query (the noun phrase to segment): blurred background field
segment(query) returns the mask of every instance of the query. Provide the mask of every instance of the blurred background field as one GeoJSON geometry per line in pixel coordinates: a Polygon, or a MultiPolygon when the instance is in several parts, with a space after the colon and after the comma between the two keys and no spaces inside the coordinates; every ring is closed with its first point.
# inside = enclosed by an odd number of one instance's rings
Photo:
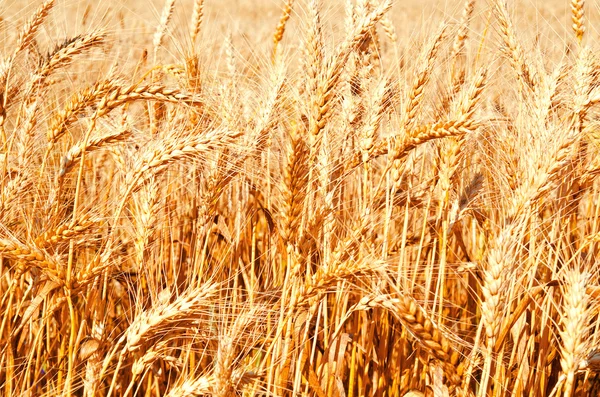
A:
{"type": "MultiPolygon", "coordinates": [[[[54,38],[87,29],[103,27],[117,34],[113,37],[136,45],[129,48],[134,52],[151,46],[150,38],[160,18],[163,2],[156,0],[103,1],[67,0],[59,2],[49,21],[46,31],[55,31],[54,38]]],[[[204,26],[199,48],[221,44],[230,33],[243,55],[267,50],[272,34],[281,14],[283,2],[274,0],[246,0],[210,1],[206,0],[204,26]]],[[[524,42],[533,44],[532,39],[542,43],[544,49],[555,49],[558,43],[565,43],[571,34],[570,22],[571,16],[569,2],[560,0],[517,0],[508,2],[510,13],[519,36],[524,42]]],[[[414,45],[433,33],[440,22],[458,23],[464,2],[456,0],[395,1],[389,15],[398,33],[400,49],[414,53],[414,45]]],[[[166,42],[170,52],[184,51],[189,42],[188,27],[193,0],[177,1],[166,42]]],[[[7,36],[16,34],[16,26],[31,14],[38,3],[30,1],[4,0],[0,5],[0,14],[4,21],[12,22],[0,25],[0,31],[6,43],[7,36]]],[[[323,0],[322,5],[322,21],[329,32],[340,32],[344,15],[344,0],[323,0]]],[[[472,35],[471,47],[476,44],[489,17],[490,3],[482,1],[476,4],[471,27],[472,35]]],[[[301,34],[300,23],[305,12],[302,7],[296,7],[287,28],[291,33],[284,38],[284,43],[289,43],[292,49],[298,47],[301,34]]],[[[591,21],[598,20],[600,7],[591,1],[586,8],[586,17],[591,21]]],[[[586,40],[592,42],[598,39],[597,25],[591,22],[587,30],[586,40]]]]}

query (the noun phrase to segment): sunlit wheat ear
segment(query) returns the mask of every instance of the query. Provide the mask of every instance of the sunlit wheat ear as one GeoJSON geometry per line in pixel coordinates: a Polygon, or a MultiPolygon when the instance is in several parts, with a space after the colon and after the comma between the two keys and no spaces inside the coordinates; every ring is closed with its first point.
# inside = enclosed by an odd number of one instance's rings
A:
{"type": "Polygon", "coordinates": [[[233,140],[240,135],[237,131],[217,130],[207,132],[201,136],[186,136],[178,139],[174,139],[169,142],[153,142],[153,144],[136,163],[133,170],[129,172],[126,178],[126,185],[129,192],[136,191],[153,175],[158,175],[166,170],[167,167],[175,162],[187,159],[199,158],[210,151],[233,140]]]}
{"type": "MultiPolygon", "coordinates": [[[[55,3],[55,0],[47,0],[41,5],[20,30],[18,39],[14,49],[10,56],[4,59],[0,66],[0,92],[3,92],[0,96],[0,117],[0,128],[4,123],[5,114],[7,104],[13,99],[6,95],[7,87],[7,79],[11,72],[14,62],[18,55],[30,46],[36,35],[40,27],[48,16],[55,3]]],[[[3,139],[6,138],[3,131],[3,139]]]]}
{"type": "Polygon", "coordinates": [[[416,115],[424,97],[424,89],[430,78],[437,55],[441,45],[446,35],[447,25],[443,24],[439,30],[438,34],[430,40],[425,50],[420,57],[414,81],[409,88],[408,96],[403,114],[403,123],[406,129],[412,127],[417,121],[416,115]]]}
{"type": "Polygon", "coordinates": [[[571,4],[572,20],[573,24],[572,27],[576,37],[579,44],[581,44],[586,28],[584,23],[584,19],[585,11],[584,13],[585,0],[571,0],[571,4]]]}
{"type": "Polygon", "coordinates": [[[47,55],[47,59],[36,73],[34,80],[30,83],[32,86],[43,85],[45,79],[54,71],[60,68],[63,68],[73,62],[75,57],[86,52],[93,48],[101,46],[105,43],[105,33],[101,32],[94,32],[89,34],[77,36],[66,40],[55,48],[47,55]]]}
{"type": "Polygon", "coordinates": [[[281,217],[283,222],[281,229],[282,236],[287,243],[294,243],[296,238],[301,221],[302,213],[304,209],[304,201],[307,193],[308,185],[308,157],[309,149],[302,137],[302,130],[298,132],[298,126],[292,126],[290,130],[287,146],[287,158],[284,171],[283,186],[283,205],[281,217]]]}
{"type": "Polygon", "coordinates": [[[51,280],[58,283],[59,285],[63,283],[62,276],[63,278],[62,270],[57,263],[56,263],[42,251],[37,248],[9,239],[0,239],[0,253],[4,257],[13,259],[19,262],[20,271],[27,271],[34,267],[39,269],[51,280]]]}
{"type": "Polygon", "coordinates": [[[286,25],[291,15],[294,0],[286,0],[284,4],[282,13],[280,19],[273,36],[273,53],[272,55],[273,61],[277,55],[279,45],[282,40],[285,31],[286,25]]]}
{"type": "Polygon", "coordinates": [[[42,4],[22,28],[20,32],[15,51],[11,58],[13,58],[20,52],[27,48],[31,43],[35,35],[55,4],[55,0],[47,0],[42,4]]]}
{"type": "Polygon", "coordinates": [[[204,396],[210,394],[213,389],[214,391],[214,380],[213,376],[200,376],[195,378],[189,378],[184,381],[180,384],[174,386],[169,392],[166,396],[171,397],[199,397],[204,396]]]}
{"type": "Polygon", "coordinates": [[[63,224],[53,229],[46,231],[38,236],[35,240],[36,245],[40,248],[46,248],[54,246],[62,242],[68,241],[82,235],[100,223],[99,220],[91,218],[89,214],[84,214],[79,218],[77,222],[65,224],[63,224]]]}
{"type": "Polygon", "coordinates": [[[563,302],[560,321],[561,325],[560,336],[562,341],[561,352],[561,365],[563,373],[566,377],[563,389],[565,396],[571,396],[575,386],[575,373],[579,368],[581,362],[586,360],[586,356],[588,352],[587,332],[586,332],[589,316],[588,297],[586,291],[589,279],[589,275],[577,269],[565,271],[564,278],[564,286],[562,290],[562,296],[563,302]]]}
{"type": "Polygon", "coordinates": [[[83,148],[83,142],[79,143],[71,148],[62,159],[58,176],[62,177],[70,170],[73,165],[80,157],[82,152],[92,152],[110,144],[116,144],[122,142],[133,135],[128,129],[121,129],[123,130],[107,134],[102,136],[94,137],[88,141],[87,145],[83,148]]]}
{"type": "Polygon", "coordinates": [[[385,1],[372,11],[364,15],[358,16],[354,27],[340,46],[332,59],[328,61],[329,65],[318,79],[317,86],[313,87],[317,91],[317,95],[313,97],[314,105],[311,115],[310,134],[312,140],[316,143],[320,142],[319,135],[324,128],[333,109],[332,102],[334,100],[343,70],[352,52],[355,51],[371,30],[389,9],[391,6],[391,1],[385,1]]]}
{"type": "Polygon", "coordinates": [[[190,25],[190,36],[192,45],[193,47],[196,43],[197,38],[200,32],[204,14],[204,0],[195,0],[192,13],[192,17],[190,25]]]}
{"type": "Polygon", "coordinates": [[[495,0],[494,10],[500,26],[499,26],[504,45],[503,50],[509,59],[511,66],[517,74],[518,78],[527,89],[532,89],[536,84],[535,76],[530,64],[525,56],[525,52],[521,44],[517,39],[513,25],[508,13],[506,0],[495,0]]]}
{"type": "Polygon", "coordinates": [[[194,321],[194,315],[205,308],[210,305],[213,298],[218,291],[218,284],[204,285],[201,290],[190,290],[179,296],[171,303],[167,301],[157,304],[149,310],[139,313],[126,332],[126,351],[134,351],[140,348],[146,343],[152,343],[154,336],[162,332],[165,328],[171,327],[178,323],[183,324],[194,321]]]}
{"type": "MultiPolygon", "coordinates": [[[[466,42],[469,34],[470,24],[473,14],[475,8],[476,0],[466,0],[464,6],[458,30],[455,37],[452,49],[451,60],[456,63],[456,59],[465,55],[464,52],[466,42]]],[[[454,62],[453,66],[456,66],[454,62]]],[[[456,78],[453,75],[452,78],[456,78]]]]}
{"type": "MultiPolygon", "coordinates": [[[[174,9],[175,5],[175,0],[166,0],[164,6],[158,26],[154,35],[153,42],[153,47],[154,61],[157,62],[157,55],[160,48],[163,42],[165,34],[166,34],[169,22],[173,14],[174,9]]],[[[195,23],[199,26],[199,22],[195,23]]],[[[196,27],[193,28],[196,29],[196,27]]]]}
{"type": "Polygon", "coordinates": [[[54,112],[50,120],[50,126],[47,133],[47,137],[49,144],[49,150],[61,138],[69,126],[76,121],[79,113],[85,110],[88,106],[92,106],[101,100],[108,92],[111,88],[115,88],[117,82],[109,80],[101,80],[86,88],[80,91],[73,93],[62,109],[54,112]]]}
{"type": "Polygon", "coordinates": [[[436,359],[440,360],[446,374],[448,383],[452,387],[460,385],[460,371],[457,367],[459,363],[460,355],[451,345],[450,341],[446,338],[429,318],[423,309],[419,306],[415,300],[408,296],[404,296],[397,298],[389,296],[377,296],[373,297],[365,297],[353,308],[356,310],[363,310],[367,307],[382,307],[391,312],[409,331],[425,349],[433,355],[436,359]]]}
{"type": "Polygon", "coordinates": [[[396,44],[398,40],[398,36],[397,35],[396,30],[392,22],[387,15],[384,15],[381,20],[380,22],[386,35],[392,43],[396,44]]]}

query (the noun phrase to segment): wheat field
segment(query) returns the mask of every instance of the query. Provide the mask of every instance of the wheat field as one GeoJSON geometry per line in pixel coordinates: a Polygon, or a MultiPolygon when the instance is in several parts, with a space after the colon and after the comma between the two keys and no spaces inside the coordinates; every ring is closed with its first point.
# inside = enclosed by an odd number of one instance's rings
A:
{"type": "Polygon", "coordinates": [[[319,397],[600,396],[600,147],[600,65],[597,3],[581,0],[525,1],[487,0],[403,1],[381,0],[146,1],[6,0],[0,7],[0,394],[6,396],[314,396],[319,397]]]}

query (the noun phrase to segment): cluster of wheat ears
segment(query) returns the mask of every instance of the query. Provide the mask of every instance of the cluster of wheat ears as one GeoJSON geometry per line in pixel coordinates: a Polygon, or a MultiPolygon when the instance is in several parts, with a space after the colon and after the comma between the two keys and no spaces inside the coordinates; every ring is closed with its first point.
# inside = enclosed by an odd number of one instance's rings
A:
{"type": "Polygon", "coordinates": [[[47,0],[13,33],[6,34],[0,72],[0,388],[5,396],[398,396],[549,396],[596,395],[600,362],[599,306],[600,206],[600,127],[596,105],[600,102],[600,60],[587,42],[584,1],[571,1],[572,31],[557,62],[548,61],[536,43],[520,41],[505,0],[466,1],[463,12],[428,36],[417,52],[404,53],[390,15],[391,0],[347,0],[337,35],[323,21],[323,5],[317,0],[285,0],[267,52],[241,59],[230,35],[221,47],[223,62],[216,66],[202,46],[204,3],[195,0],[183,51],[165,51],[176,2],[167,0],[147,51],[132,63],[94,62],[119,42],[103,29],[55,40],[62,44],[46,47],[39,39],[56,2],[47,0]],[[472,24],[476,6],[483,22],[481,31],[472,24]],[[288,21],[296,18],[296,35],[290,36],[288,21]]]}

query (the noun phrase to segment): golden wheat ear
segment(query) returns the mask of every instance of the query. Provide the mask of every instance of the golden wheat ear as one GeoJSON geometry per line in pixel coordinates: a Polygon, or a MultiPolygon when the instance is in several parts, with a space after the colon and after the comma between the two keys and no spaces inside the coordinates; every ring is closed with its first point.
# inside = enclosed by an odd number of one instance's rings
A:
{"type": "Polygon", "coordinates": [[[571,4],[572,20],[573,24],[572,27],[579,45],[581,44],[586,28],[584,23],[585,11],[584,12],[585,0],[572,0],[570,6],[571,4]]]}
{"type": "Polygon", "coordinates": [[[200,32],[204,14],[204,0],[195,0],[193,8],[191,21],[190,26],[190,35],[192,46],[196,45],[197,38],[200,32]]]}
{"type": "Polygon", "coordinates": [[[273,62],[277,54],[279,45],[282,40],[285,31],[286,25],[291,15],[294,0],[286,0],[284,4],[282,14],[273,36],[273,52],[272,56],[273,62]]]}

